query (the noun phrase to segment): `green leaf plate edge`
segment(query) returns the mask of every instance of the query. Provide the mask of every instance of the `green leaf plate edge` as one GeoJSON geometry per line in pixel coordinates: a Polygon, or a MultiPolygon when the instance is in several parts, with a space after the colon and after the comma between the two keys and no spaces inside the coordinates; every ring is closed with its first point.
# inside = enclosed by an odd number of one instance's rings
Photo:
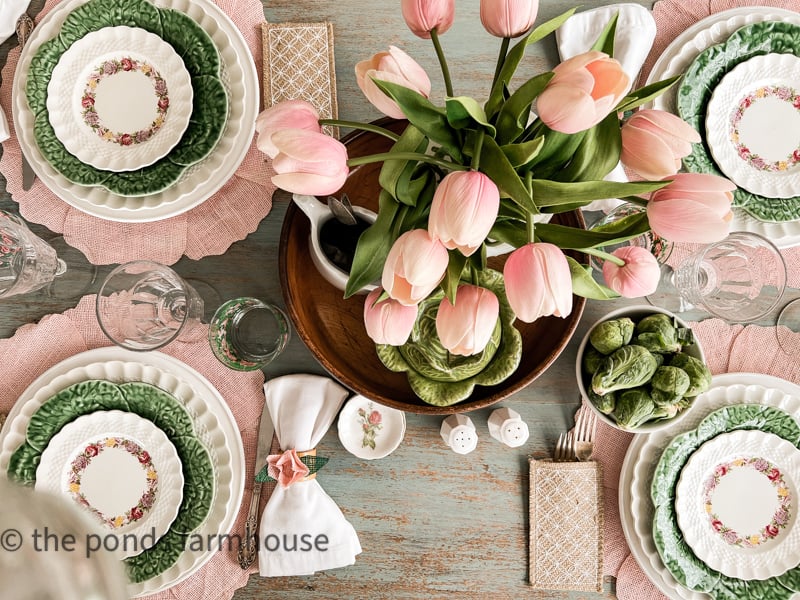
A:
{"type": "Polygon", "coordinates": [[[800,581],[800,565],[779,576],[763,580],[746,581],[726,576],[712,569],[696,557],[681,535],[674,507],[674,492],[680,473],[691,454],[707,441],[722,433],[738,430],[758,430],[777,435],[800,448],[800,427],[794,417],[777,408],[755,404],[738,404],[721,408],[711,413],[698,424],[697,428],[675,437],[664,450],[654,472],[651,493],[655,509],[653,524],[653,539],[664,564],[677,581],[691,590],[707,593],[717,600],[758,598],[765,600],[788,600],[798,588],[800,581]]]}
{"type": "Polygon", "coordinates": [[[176,10],[156,7],[145,0],[90,0],[70,13],[62,26],[58,36],[44,43],[32,57],[26,91],[29,106],[35,116],[34,137],[45,159],[66,178],[76,184],[88,186],[101,186],[116,194],[133,197],[144,196],[162,191],[176,182],[187,168],[205,158],[214,148],[222,135],[229,111],[227,94],[220,78],[220,58],[213,41],[205,30],[191,18],[176,10]],[[56,135],[47,117],[46,106],[46,89],[54,68],[63,53],[77,40],[87,33],[108,26],[140,27],[165,39],[183,59],[194,88],[192,117],[186,131],[174,149],[165,157],[146,167],[132,172],[116,173],[95,168],[84,164],[68,152],[56,135]]]}
{"type": "Polygon", "coordinates": [[[184,480],[183,496],[178,515],[165,535],[153,546],[139,554],[124,560],[130,580],[134,583],[145,581],[162,573],[175,563],[183,550],[188,534],[201,525],[210,511],[214,493],[214,478],[213,463],[206,448],[195,435],[191,418],[182,404],[164,390],[144,382],[130,382],[118,384],[103,380],[88,380],[71,385],[45,401],[31,416],[30,423],[36,428],[35,440],[41,443],[43,435],[50,435],[39,450],[26,441],[12,453],[7,471],[10,478],[23,485],[31,486],[35,484],[36,468],[49,439],[65,425],[83,415],[99,410],[121,410],[133,412],[151,421],[166,434],[175,446],[182,465],[184,480]]]}
{"type": "MultiPolygon", "coordinates": [[[[725,42],[712,46],[700,53],[688,68],[677,91],[676,103],[680,116],[702,134],[702,143],[693,145],[692,153],[682,160],[687,171],[724,176],[712,158],[706,140],[704,125],[707,106],[715,88],[731,68],[755,56],[771,53],[787,53],[800,55],[800,26],[782,22],[765,21],[745,26],[734,32],[725,42]]],[[[800,196],[789,198],[769,198],[752,193],[738,187],[734,194],[734,204],[758,219],[767,222],[788,222],[800,218],[800,196]]]]}

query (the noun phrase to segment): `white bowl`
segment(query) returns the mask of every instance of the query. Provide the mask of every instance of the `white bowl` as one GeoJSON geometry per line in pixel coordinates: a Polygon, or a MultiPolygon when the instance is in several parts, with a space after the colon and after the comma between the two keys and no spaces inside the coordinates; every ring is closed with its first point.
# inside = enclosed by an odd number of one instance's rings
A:
{"type": "MultiPolygon", "coordinates": [[[[694,405],[694,398],[688,407],[680,412],[674,418],[647,422],[635,428],[628,428],[620,426],[613,418],[601,412],[588,397],[585,381],[586,377],[582,369],[582,360],[591,332],[601,323],[606,321],[625,317],[629,317],[635,322],[648,315],[660,313],[673,317],[681,327],[689,328],[685,321],[670,311],[650,305],[637,305],[617,309],[607,314],[592,325],[582,339],[578,349],[575,369],[577,382],[581,395],[585,402],[597,415],[599,419],[617,429],[634,433],[648,433],[669,427],[685,418],[694,405]]],[[[695,343],[685,349],[685,353],[705,362],[704,354],[699,341],[695,338],[695,343]]]]}
{"type": "Polygon", "coordinates": [[[400,444],[404,436],[406,424],[405,413],[399,410],[379,404],[360,395],[355,395],[344,405],[340,412],[337,425],[339,438],[343,446],[352,454],[360,458],[369,460],[383,458],[395,450],[400,444]],[[370,415],[378,414],[371,419],[370,415]]]}

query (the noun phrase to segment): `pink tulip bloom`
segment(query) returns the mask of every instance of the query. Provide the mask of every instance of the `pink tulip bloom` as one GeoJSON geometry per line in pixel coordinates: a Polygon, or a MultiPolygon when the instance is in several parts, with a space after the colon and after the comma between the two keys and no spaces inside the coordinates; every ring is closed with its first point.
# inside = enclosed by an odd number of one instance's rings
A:
{"type": "Polygon", "coordinates": [[[709,174],[691,173],[679,173],[673,177],[673,181],[665,187],[652,193],[647,206],[647,216],[652,230],[658,235],[673,242],[702,243],[711,243],[723,239],[728,235],[732,214],[731,206],[735,184],[724,178],[709,174]]]}
{"type": "Polygon", "coordinates": [[[433,291],[443,279],[449,260],[448,251],[440,241],[431,237],[427,230],[415,229],[402,234],[394,243],[387,256],[382,275],[382,286],[392,298],[407,306],[416,305],[433,291]]]}
{"type": "Polygon", "coordinates": [[[660,180],[675,174],[681,168],[681,159],[692,152],[692,143],[699,143],[701,139],[699,134],[687,123],[679,117],[664,111],[651,109],[637,111],[621,128],[622,143],[621,162],[644,178],[654,180],[660,180]]]}
{"type": "Polygon", "coordinates": [[[308,195],[326,195],[334,193],[342,187],[349,172],[346,147],[339,141],[322,133],[298,129],[288,129],[274,132],[271,139],[278,151],[271,164],[277,174],[271,178],[276,186],[289,192],[308,195]]]}
{"type": "Polygon", "coordinates": [[[537,112],[542,121],[551,129],[567,134],[571,134],[586,130],[597,124],[608,115],[626,94],[630,86],[630,80],[623,70],[620,62],[599,51],[589,51],[564,61],[552,70],[555,74],[537,100],[537,112]]]}
{"type": "Polygon", "coordinates": [[[492,35],[503,38],[514,38],[526,33],[533,25],[537,16],[540,0],[480,0],[480,19],[485,29],[492,35]]]}
{"type": "Polygon", "coordinates": [[[431,37],[430,32],[435,28],[438,35],[444,34],[452,25],[454,18],[454,0],[401,0],[401,9],[403,17],[412,33],[421,38],[427,39],[431,37]]]}
{"type": "Polygon", "coordinates": [[[319,123],[319,115],[315,107],[305,100],[287,100],[276,104],[266,109],[259,114],[256,120],[257,144],[258,149],[273,159],[279,151],[272,141],[272,136],[275,132],[286,129],[301,129],[321,133],[322,129],[319,123]]]}
{"type": "Polygon", "coordinates": [[[295,449],[289,449],[278,455],[269,455],[267,459],[268,471],[268,475],[274,479],[283,487],[288,487],[293,484],[303,480],[310,472],[309,467],[301,461],[295,449]]]}
{"type": "Polygon", "coordinates": [[[366,298],[364,308],[364,321],[367,334],[377,344],[387,344],[395,346],[401,346],[408,340],[417,317],[417,306],[406,306],[390,298],[381,301],[377,301],[383,291],[381,288],[375,288],[366,298]]]}
{"type": "Polygon", "coordinates": [[[530,323],[541,317],[551,315],[564,318],[570,314],[572,309],[572,284],[569,264],[561,249],[550,243],[529,243],[510,254],[504,266],[506,293],[509,303],[519,319],[530,323]]]}
{"type": "Polygon", "coordinates": [[[475,171],[456,171],[445,176],[434,193],[429,220],[429,231],[432,237],[440,240],[449,249],[458,249],[466,256],[473,254],[481,245],[487,236],[497,217],[500,203],[499,191],[495,183],[485,174],[475,171]]]}
{"type": "Polygon", "coordinates": [[[369,101],[384,114],[393,118],[402,119],[406,117],[400,107],[375,84],[374,79],[397,84],[417,92],[427,98],[430,94],[431,88],[431,82],[425,70],[405,52],[394,46],[390,46],[389,51],[378,53],[368,60],[357,63],[355,67],[356,79],[358,85],[369,101]]]}
{"type": "Polygon", "coordinates": [[[499,315],[499,302],[495,294],[488,289],[472,285],[463,285],[458,287],[454,305],[445,297],[440,303],[436,319],[436,330],[442,344],[451,354],[469,356],[481,352],[487,345],[495,328],[499,315]]]}
{"type": "Polygon", "coordinates": [[[602,268],[603,276],[607,286],[622,296],[629,298],[635,298],[649,295],[655,292],[660,278],[660,266],[656,258],[648,249],[637,246],[625,246],[616,250],[611,254],[625,261],[625,265],[619,266],[609,260],[605,261],[602,268]]]}

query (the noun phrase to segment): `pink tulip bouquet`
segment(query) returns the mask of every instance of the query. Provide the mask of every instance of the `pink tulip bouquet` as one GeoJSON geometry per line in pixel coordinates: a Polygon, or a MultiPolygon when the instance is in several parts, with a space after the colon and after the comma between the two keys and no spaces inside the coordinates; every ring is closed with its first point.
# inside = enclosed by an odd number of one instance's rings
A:
{"type": "Polygon", "coordinates": [[[511,80],[528,47],[551,34],[574,13],[573,9],[533,29],[539,0],[480,0],[480,16],[485,29],[502,40],[492,85],[484,102],[454,94],[440,38],[453,24],[454,0],[401,0],[402,15],[413,33],[432,42],[441,67],[446,93],[443,107],[430,101],[431,83],[425,70],[403,50],[393,47],[355,65],[357,82],[370,102],[388,117],[408,120],[401,135],[372,124],[322,120],[310,104],[298,100],[276,104],[258,118],[258,146],[273,159],[274,184],[292,193],[324,196],[338,192],[353,166],[382,161],[379,217],[359,240],[345,295],[350,296],[377,279],[382,285],[366,297],[363,321],[383,363],[392,370],[407,371],[412,388],[425,401],[442,406],[467,399],[476,384],[493,385],[508,377],[519,366],[522,344],[514,320],[530,322],[545,316],[566,317],[571,313],[573,294],[594,299],[646,296],[656,290],[660,268],[652,253],[628,246],[611,253],[602,250],[650,231],[674,242],[711,242],[727,236],[734,184],[711,175],[676,173],[700,136],[678,117],[658,110],[635,110],[669,88],[674,78],[631,91],[631,81],[613,55],[616,18],[612,19],[591,49],[511,89],[511,80]],[[548,222],[548,217],[609,198],[622,198],[647,210],[591,231],[548,222]],[[322,124],[361,128],[391,138],[394,144],[388,153],[349,159],[345,145],[322,132],[322,124]],[[487,250],[500,243],[512,247],[501,273],[488,267],[487,250]],[[567,255],[566,249],[600,257],[603,263],[601,284],[588,267],[567,255]],[[621,183],[604,180],[620,161],[645,180],[621,183]]]}

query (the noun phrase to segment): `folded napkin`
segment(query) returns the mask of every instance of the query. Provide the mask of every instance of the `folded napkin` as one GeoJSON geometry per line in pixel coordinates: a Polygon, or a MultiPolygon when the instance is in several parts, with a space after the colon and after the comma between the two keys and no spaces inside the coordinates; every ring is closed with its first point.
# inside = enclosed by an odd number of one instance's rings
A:
{"type": "MultiPolygon", "coordinates": [[[[560,57],[564,60],[589,50],[613,16],[618,13],[615,37],[614,56],[621,64],[632,83],[636,82],[638,74],[653,44],[656,34],[656,23],[650,11],[638,4],[624,3],[601,7],[578,13],[569,18],[556,32],[556,39],[560,57]]],[[[583,209],[588,210],[600,210],[609,211],[622,202],[618,199],[596,200],[583,209]]],[[[616,168],[605,178],[610,181],[625,182],[629,179],[619,163],[616,168]]]]}
{"type": "Polygon", "coordinates": [[[334,501],[326,494],[313,473],[303,473],[296,457],[315,448],[330,427],[349,392],[330,378],[314,375],[288,375],[273,379],[264,385],[266,400],[275,428],[275,433],[283,453],[280,457],[270,457],[271,473],[278,482],[263,512],[260,528],[259,571],[262,576],[287,576],[310,575],[317,571],[352,565],[361,549],[357,534],[334,501]],[[286,469],[286,463],[293,463],[300,468],[286,469]]]}
{"type": "MultiPolygon", "coordinates": [[[[0,0],[0,43],[2,43],[14,34],[17,20],[27,9],[29,2],[22,0],[0,0]]],[[[10,136],[10,132],[7,118],[4,111],[0,108],[0,142],[7,140],[10,136]]]]}
{"type": "Polygon", "coordinates": [[[551,590],[602,591],[603,553],[603,522],[602,469],[597,462],[555,462],[530,459],[530,542],[529,579],[533,588],[551,590]]]}

